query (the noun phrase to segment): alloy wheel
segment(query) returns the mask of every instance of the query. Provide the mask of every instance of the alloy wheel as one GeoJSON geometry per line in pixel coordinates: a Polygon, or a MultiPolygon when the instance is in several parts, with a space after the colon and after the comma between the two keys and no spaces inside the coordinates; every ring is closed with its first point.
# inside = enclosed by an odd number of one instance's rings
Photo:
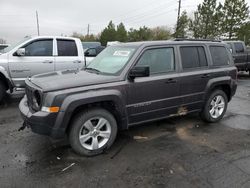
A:
{"type": "Polygon", "coordinates": [[[225,99],[222,97],[224,96],[218,95],[216,96],[212,99],[212,100],[210,104],[210,108],[209,112],[212,118],[216,119],[220,117],[223,113],[225,108],[225,99]]]}
{"type": "Polygon", "coordinates": [[[96,150],[104,146],[109,140],[111,136],[111,126],[108,120],[102,117],[95,117],[86,121],[82,126],[79,133],[79,138],[81,145],[85,148],[89,150],[96,150]]]}

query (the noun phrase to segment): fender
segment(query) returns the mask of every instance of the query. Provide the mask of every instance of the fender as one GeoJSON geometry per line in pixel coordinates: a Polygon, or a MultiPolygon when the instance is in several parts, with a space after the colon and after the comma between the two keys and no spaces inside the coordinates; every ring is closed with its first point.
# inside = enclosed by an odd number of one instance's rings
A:
{"type": "Polygon", "coordinates": [[[3,76],[6,80],[9,88],[12,93],[13,91],[13,85],[9,76],[8,72],[6,70],[3,66],[0,66],[0,77],[2,73],[3,76]]]}
{"type": "Polygon", "coordinates": [[[127,128],[127,124],[125,102],[122,98],[122,95],[120,91],[116,90],[94,90],[92,91],[76,94],[71,95],[65,98],[62,105],[61,106],[60,112],[58,114],[55,124],[55,129],[57,128],[61,129],[66,130],[69,122],[73,114],[74,110],[81,106],[100,102],[112,101],[116,106],[116,110],[117,110],[122,121],[121,129],[125,129],[127,128]]]}
{"type": "Polygon", "coordinates": [[[204,101],[208,96],[210,91],[214,89],[216,87],[222,85],[228,85],[232,91],[233,87],[233,85],[232,78],[229,76],[223,76],[225,77],[220,77],[211,79],[209,80],[206,87],[205,92],[206,93],[205,96],[204,101]]]}

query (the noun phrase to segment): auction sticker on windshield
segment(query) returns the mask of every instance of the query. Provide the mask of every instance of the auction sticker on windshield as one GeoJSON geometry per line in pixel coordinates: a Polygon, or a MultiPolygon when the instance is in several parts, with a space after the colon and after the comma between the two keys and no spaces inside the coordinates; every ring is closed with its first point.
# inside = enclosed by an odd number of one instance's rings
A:
{"type": "Polygon", "coordinates": [[[128,57],[130,53],[130,51],[115,51],[113,55],[114,56],[119,56],[128,57]]]}

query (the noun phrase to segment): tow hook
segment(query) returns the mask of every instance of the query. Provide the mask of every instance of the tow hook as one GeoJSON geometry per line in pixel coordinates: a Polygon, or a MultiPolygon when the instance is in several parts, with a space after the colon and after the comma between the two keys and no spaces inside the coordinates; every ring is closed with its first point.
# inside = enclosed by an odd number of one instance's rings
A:
{"type": "Polygon", "coordinates": [[[27,126],[26,122],[24,121],[22,125],[18,130],[19,131],[20,131],[24,130],[27,126]]]}

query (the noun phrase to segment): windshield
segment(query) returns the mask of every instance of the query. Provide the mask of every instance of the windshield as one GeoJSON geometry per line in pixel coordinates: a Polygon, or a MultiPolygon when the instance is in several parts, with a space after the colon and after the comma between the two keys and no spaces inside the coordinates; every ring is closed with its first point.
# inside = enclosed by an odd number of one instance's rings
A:
{"type": "Polygon", "coordinates": [[[115,46],[111,46],[109,47],[108,47],[104,50],[95,58],[94,58],[88,66],[87,69],[94,69],[98,71],[99,73],[110,74],[115,75],[119,73],[128,62],[131,57],[136,49],[135,47],[127,47],[115,46]]]}
{"type": "Polygon", "coordinates": [[[8,47],[3,50],[3,53],[6,53],[10,51],[16,47],[17,46],[21,44],[30,39],[32,38],[30,37],[26,37],[14,45],[12,45],[8,47]]]}

